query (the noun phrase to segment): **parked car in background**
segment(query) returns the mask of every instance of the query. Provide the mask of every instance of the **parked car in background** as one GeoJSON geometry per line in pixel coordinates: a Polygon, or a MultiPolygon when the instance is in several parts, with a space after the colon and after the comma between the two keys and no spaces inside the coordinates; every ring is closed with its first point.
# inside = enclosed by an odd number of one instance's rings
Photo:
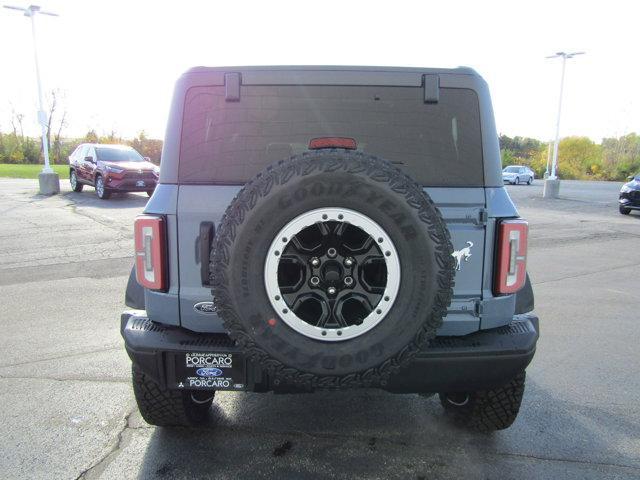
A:
{"type": "Polygon", "coordinates": [[[98,197],[102,199],[108,199],[113,192],[130,192],[145,191],[150,197],[158,183],[159,168],[150,162],[149,158],[143,156],[130,146],[123,145],[97,144],[84,143],[78,146],[69,157],[70,171],[70,182],[72,190],[79,193],[85,185],[93,186],[98,197]]]}
{"type": "Polygon", "coordinates": [[[619,210],[621,214],[627,215],[633,210],[640,210],[640,172],[634,176],[629,176],[628,179],[630,181],[623,185],[619,194],[619,210]]]}
{"type": "Polygon", "coordinates": [[[513,166],[508,166],[503,169],[502,174],[503,182],[507,182],[514,185],[524,183],[531,185],[535,177],[534,173],[529,167],[523,166],[519,166],[511,165],[513,166]]]}

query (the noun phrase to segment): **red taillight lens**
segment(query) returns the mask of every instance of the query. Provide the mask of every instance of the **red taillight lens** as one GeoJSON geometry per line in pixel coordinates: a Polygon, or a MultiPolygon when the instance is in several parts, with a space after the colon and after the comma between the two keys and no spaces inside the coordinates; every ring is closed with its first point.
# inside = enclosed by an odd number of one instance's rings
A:
{"type": "Polygon", "coordinates": [[[312,150],[328,148],[340,148],[352,150],[356,150],[357,146],[355,139],[351,138],[341,137],[321,137],[312,139],[309,144],[309,149],[312,150]]]}
{"type": "Polygon", "coordinates": [[[166,291],[167,287],[166,248],[166,231],[164,218],[160,216],[143,215],[136,218],[134,226],[135,236],[136,271],[138,283],[144,287],[154,290],[166,291]]]}
{"type": "Polygon", "coordinates": [[[498,226],[497,259],[494,286],[494,294],[508,294],[516,292],[524,286],[526,278],[526,267],[528,224],[525,220],[503,220],[498,226]]]}

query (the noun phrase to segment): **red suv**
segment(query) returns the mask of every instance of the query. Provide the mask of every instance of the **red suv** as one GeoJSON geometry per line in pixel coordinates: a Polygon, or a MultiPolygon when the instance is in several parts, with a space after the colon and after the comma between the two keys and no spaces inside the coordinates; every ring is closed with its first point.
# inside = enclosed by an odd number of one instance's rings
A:
{"type": "Polygon", "coordinates": [[[85,184],[95,187],[97,196],[101,199],[108,199],[113,192],[127,192],[146,191],[150,197],[158,183],[159,168],[150,162],[149,158],[141,156],[134,148],[124,145],[100,144],[80,144],[69,157],[70,169],[70,184],[74,192],[81,192],[85,184]]]}

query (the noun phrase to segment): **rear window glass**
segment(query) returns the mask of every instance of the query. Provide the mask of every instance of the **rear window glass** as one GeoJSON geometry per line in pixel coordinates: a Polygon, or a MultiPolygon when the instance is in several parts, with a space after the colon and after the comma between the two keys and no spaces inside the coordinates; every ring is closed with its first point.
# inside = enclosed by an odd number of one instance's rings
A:
{"type": "Polygon", "coordinates": [[[381,157],[397,165],[423,185],[474,186],[483,184],[483,164],[478,100],[475,92],[467,89],[441,89],[438,104],[425,104],[423,88],[417,87],[340,86],[242,86],[240,102],[226,102],[224,87],[195,87],[188,90],[185,101],[178,180],[182,183],[245,183],[271,163],[308,150],[309,141],[318,137],[348,137],[356,140],[358,150],[381,157]]]}

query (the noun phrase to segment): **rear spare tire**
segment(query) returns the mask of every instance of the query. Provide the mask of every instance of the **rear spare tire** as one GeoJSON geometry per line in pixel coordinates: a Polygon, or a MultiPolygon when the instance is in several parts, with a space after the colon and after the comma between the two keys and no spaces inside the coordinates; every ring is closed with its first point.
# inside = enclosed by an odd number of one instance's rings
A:
{"type": "Polygon", "coordinates": [[[309,387],[384,386],[389,376],[407,363],[436,333],[451,301],[454,269],[449,233],[439,211],[426,193],[410,178],[386,161],[356,152],[329,150],[302,154],[270,167],[243,188],[228,207],[213,246],[211,267],[214,301],[227,329],[249,356],[270,372],[275,383],[296,384],[309,387]]]}

